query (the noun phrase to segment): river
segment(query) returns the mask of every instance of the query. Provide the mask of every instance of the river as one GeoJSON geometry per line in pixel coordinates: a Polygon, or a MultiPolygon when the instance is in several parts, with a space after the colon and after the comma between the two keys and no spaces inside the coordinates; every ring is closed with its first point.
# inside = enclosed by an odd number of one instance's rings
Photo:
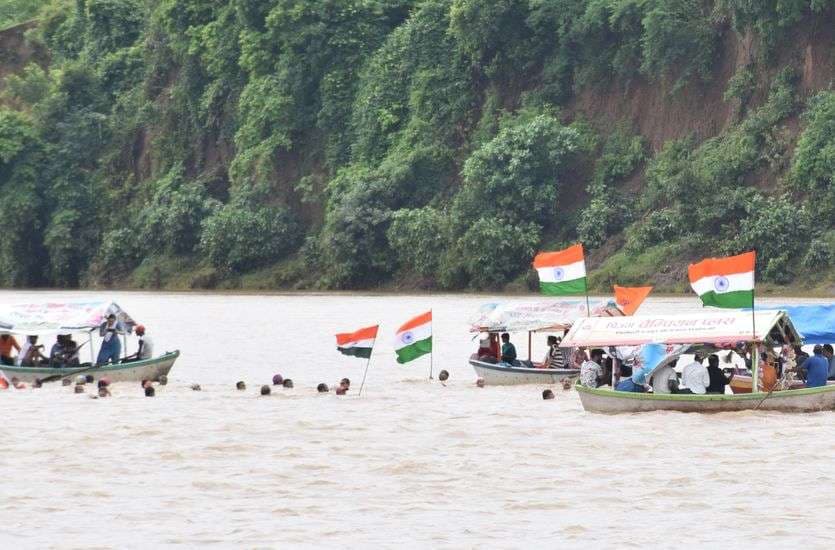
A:
{"type": "MultiPolygon", "coordinates": [[[[542,401],[540,386],[477,388],[466,359],[475,347],[466,323],[478,306],[496,297],[461,295],[388,296],[352,294],[290,295],[183,294],[120,292],[109,294],[147,328],[157,352],[180,349],[183,354],[155,398],[145,398],[138,384],[114,384],[112,398],[95,400],[54,383],[38,390],[0,392],[5,427],[0,448],[0,540],[5,548],[146,548],[164,546],[390,548],[769,547],[832,548],[835,544],[835,464],[829,454],[835,444],[835,413],[792,415],[765,412],[706,415],[671,413],[607,416],[584,413],[575,392],[559,389],[555,400],[542,401]],[[393,358],[393,332],[403,321],[430,308],[434,309],[435,368],[451,372],[447,385],[428,380],[428,358],[399,366],[393,358]],[[381,328],[362,398],[356,396],[365,362],[336,352],[333,333],[379,323],[381,328]],[[352,396],[316,395],[315,386],[322,381],[332,385],[344,375],[352,379],[352,396]],[[276,372],[293,379],[296,387],[261,398],[258,391],[276,372]],[[234,389],[238,379],[248,383],[246,392],[234,389]],[[191,391],[190,384],[201,383],[203,392],[191,391]]],[[[697,310],[697,298],[651,298],[642,309],[650,313],[697,310]]],[[[86,296],[90,293],[2,291],[0,303],[86,296]]]]}

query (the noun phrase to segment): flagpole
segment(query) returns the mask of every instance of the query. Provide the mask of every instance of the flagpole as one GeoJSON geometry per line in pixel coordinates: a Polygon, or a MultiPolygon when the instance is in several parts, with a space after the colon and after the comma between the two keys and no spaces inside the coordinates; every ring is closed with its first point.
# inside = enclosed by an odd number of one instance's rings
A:
{"type": "MultiPolygon", "coordinates": [[[[753,343],[752,358],[752,393],[756,393],[758,389],[759,367],[759,352],[756,331],[755,300],[755,283],[752,287],[752,339],[753,343]]],[[[756,262],[756,250],[754,250],[754,273],[753,277],[755,278],[756,262]]]]}
{"type": "Polygon", "coordinates": [[[429,379],[432,380],[433,378],[433,369],[434,347],[434,336],[433,315],[433,311],[434,310],[430,309],[430,332],[432,340],[431,344],[430,357],[430,374],[429,379]]]}
{"type": "MultiPolygon", "coordinates": [[[[368,357],[361,384],[358,396],[361,396],[362,392],[366,379],[367,373],[370,363],[371,357],[373,353],[374,346],[376,343],[376,336],[372,343],[371,351],[369,353],[369,357],[368,357]]],[[[379,326],[377,324],[377,329],[379,326]]]]}

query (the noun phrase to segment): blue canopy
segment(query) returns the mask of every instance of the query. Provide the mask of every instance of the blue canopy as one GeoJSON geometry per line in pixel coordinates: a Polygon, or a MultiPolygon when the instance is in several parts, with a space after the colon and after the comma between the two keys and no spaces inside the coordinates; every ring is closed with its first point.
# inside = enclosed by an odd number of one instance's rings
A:
{"type": "Polygon", "coordinates": [[[835,343],[835,303],[826,305],[802,305],[790,306],[786,305],[774,306],[758,306],[757,310],[781,310],[787,312],[793,324],[799,333],[803,336],[805,344],[816,344],[835,343]]]}

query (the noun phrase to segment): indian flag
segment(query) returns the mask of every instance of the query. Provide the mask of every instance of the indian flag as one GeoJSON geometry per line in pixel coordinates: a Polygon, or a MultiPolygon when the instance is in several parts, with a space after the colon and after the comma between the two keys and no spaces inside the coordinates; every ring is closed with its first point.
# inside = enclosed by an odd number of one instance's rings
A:
{"type": "Polygon", "coordinates": [[[693,289],[700,297],[704,305],[725,308],[748,308],[753,307],[755,278],[755,251],[725,258],[710,258],[689,266],[688,270],[690,283],[693,289]]]}
{"type": "Polygon", "coordinates": [[[430,311],[413,318],[406,322],[397,330],[395,342],[395,349],[397,356],[397,362],[402,364],[413,360],[432,351],[432,312],[430,311]]]}
{"type": "Polygon", "coordinates": [[[337,348],[342,354],[352,356],[364,358],[370,358],[371,354],[376,338],[379,325],[375,325],[357,330],[357,331],[349,333],[342,333],[336,334],[337,348]]]}
{"type": "Polygon", "coordinates": [[[581,294],[587,292],[585,263],[582,244],[578,244],[560,251],[539,253],[534,259],[533,266],[537,270],[540,282],[541,293],[548,295],[566,295],[581,294]]]}

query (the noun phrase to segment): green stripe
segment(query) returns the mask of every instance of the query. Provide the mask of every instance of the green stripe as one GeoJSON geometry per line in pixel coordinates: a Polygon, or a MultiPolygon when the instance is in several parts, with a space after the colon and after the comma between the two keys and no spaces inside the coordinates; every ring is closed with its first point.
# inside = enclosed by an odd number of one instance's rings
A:
{"type": "Polygon", "coordinates": [[[747,290],[743,291],[735,291],[723,293],[718,293],[710,291],[700,296],[705,306],[712,306],[722,308],[749,308],[753,307],[753,290],[747,290]]]}
{"type": "Polygon", "coordinates": [[[574,280],[559,282],[540,282],[540,287],[542,294],[556,296],[581,294],[585,293],[587,289],[586,282],[586,277],[582,277],[574,280]]]}
{"type": "Polygon", "coordinates": [[[370,358],[372,350],[372,348],[368,347],[355,347],[337,347],[338,351],[345,355],[358,357],[363,358],[370,358]]]}
{"type": "Polygon", "coordinates": [[[431,336],[423,340],[417,341],[396,351],[397,355],[397,362],[402,364],[413,360],[432,351],[432,338],[431,336]]]}

